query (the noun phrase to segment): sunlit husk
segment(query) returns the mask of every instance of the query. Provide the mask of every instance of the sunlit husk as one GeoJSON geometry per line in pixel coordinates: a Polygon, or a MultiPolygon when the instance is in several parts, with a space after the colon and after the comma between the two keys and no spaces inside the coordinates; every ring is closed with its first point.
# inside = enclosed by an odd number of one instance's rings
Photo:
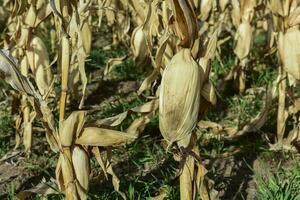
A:
{"type": "Polygon", "coordinates": [[[48,53],[47,49],[42,40],[38,37],[34,37],[30,42],[28,50],[27,49],[26,54],[29,64],[29,65],[34,75],[35,79],[35,81],[41,94],[44,95],[48,92],[53,79],[53,75],[51,69],[48,53]]]}
{"type": "Polygon", "coordinates": [[[160,91],[159,112],[159,124],[160,130],[164,138],[170,143],[184,139],[190,138],[191,133],[197,121],[199,112],[200,98],[201,78],[203,75],[203,71],[201,71],[199,66],[193,59],[189,49],[182,49],[175,55],[167,66],[163,73],[162,78],[160,91]]]}
{"type": "Polygon", "coordinates": [[[131,47],[133,51],[134,60],[136,64],[137,67],[139,68],[146,63],[149,54],[148,52],[148,48],[147,46],[145,34],[144,34],[142,26],[139,26],[133,31],[131,41],[131,47]]]}
{"type": "Polygon", "coordinates": [[[36,15],[36,6],[33,4],[31,4],[30,9],[29,7],[28,13],[25,19],[25,23],[30,26],[33,27],[35,23],[37,13],[36,15]]]}
{"type": "Polygon", "coordinates": [[[295,78],[299,80],[300,78],[300,61],[299,57],[300,51],[300,32],[299,30],[294,28],[294,29],[289,30],[285,33],[280,33],[279,36],[279,42],[278,47],[281,60],[283,64],[284,70],[290,74],[295,78]]]}
{"type": "Polygon", "coordinates": [[[244,58],[249,54],[252,40],[252,29],[250,23],[246,22],[240,24],[238,28],[236,38],[237,42],[236,46],[234,50],[235,54],[237,55],[240,60],[244,58]]]}
{"type": "Polygon", "coordinates": [[[82,111],[76,111],[78,112],[73,112],[67,119],[62,122],[60,129],[60,136],[61,144],[66,147],[70,147],[72,145],[73,141],[73,140],[76,136],[76,135],[80,133],[85,121],[85,116],[86,112],[82,111]]]}
{"type": "Polygon", "coordinates": [[[201,8],[201,20],[205,21],[208,18],[212,8],[213,4],[213,0],[202,0],[201,3],[200,10],[201,8]]]}
{"type": "Polygon", "coordinates": [[[87,199],[87,194],[89,186],[90,165],[89,161],[89,157],[86,151],[80,147],[79,146],[75,146],[73,149],[72,154],[72,160],[75,173],[76,177],[76,186],[78,194],[79,195],[81,200],[83,200],[87,199]]]}

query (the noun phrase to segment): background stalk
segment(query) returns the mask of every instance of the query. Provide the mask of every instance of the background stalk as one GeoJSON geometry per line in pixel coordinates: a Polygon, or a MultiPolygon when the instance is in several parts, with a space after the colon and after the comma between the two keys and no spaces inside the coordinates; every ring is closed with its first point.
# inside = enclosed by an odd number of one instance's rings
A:
{"type": "Polygon", "coordinates": [[[65,116],[66,103],[67,99],[68,91],[68,80],[69,76],[70,58],[70,46],[68,38],[65,36],[62,37],[61,56],[61,90],[60,105],[59,112],[60,110],[59,119],[60,122],[64,120],[65,116]]]}

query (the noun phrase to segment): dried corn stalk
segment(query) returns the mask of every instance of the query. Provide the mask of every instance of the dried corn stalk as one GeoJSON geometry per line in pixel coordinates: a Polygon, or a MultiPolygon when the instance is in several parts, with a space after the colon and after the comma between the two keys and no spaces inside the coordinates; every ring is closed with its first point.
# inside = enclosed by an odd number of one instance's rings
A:
{"type": "Polygon", "coordinates": [[[236,45],[234,51],[239,60],[238,66],[236,70],[235,79],[238,79],[239,91],[244,93],[245,89],[245,85],[246,77],[245,72],[248,60],[247,57],[250,51],[250,49],[252,41],[252,32],[251,21],[253,17],[254,13],[254,9],[256,5],[256,0],[242,0],[238,1],[236,0],[232,2],[233,6],[234,10],[233,8],[232,14],[233,24],[237,27],[237,31],[235,37],[236,45]]]}
{"type": "Polygon", "coordinates": [[[299,23],[299,19],[300,9],[298,1],[288,1],[286,0],[279,3],[273,0],[269,0],[269,6],[273,15],[273,31],[278,31],[278,35],[277,39],[279,54],[278,78],[279,82],[278,87],[278,92],[279,96],[278,103],[277,126],[277,140],[280,145],[283,141],[284,137],[286,122],[288,117],[288,113],[285,108],[286,102],[286,98],[287,76],[289,79],[289,83],[291,86],[295,86],[295,80],[300,78],[299,73],[300,65],[299,61],[298,56],[300,52],[298,41],[300,37],[300,32],[298,28],[299,23]]]}
{"type": "MultiPolygon", "coordinates": [[[[217,39],[221,29],[217,28],[210,37],[206,37],[200,38],[198,34],[208,31],[208,26],[200,31],[197,24],[200,22],[195,18],[194,8],[190,1],[181,1],[172,1],[172,8],[175,18],[175,22],[176,32],[180,40],[175,56],[171,51],[171,59],[167,63],[162,75],[162,79],[160,87],[159,120],[159,124],[162,135],[168,142],[170,147],[175,142],[182,153],[182,171],[180,177],[180,193],[181,199],[196,199],[199,193],[202,199],[213,199],[217,197],[208,191],[208,187],[204,182],[204,174],[200,169],[204,168],[199,159],[199,152],[195,146],[197,139],[192,133],[198,121],[198,117],[206,111],[208,104],[216,104],[216,98],[213,87],[208,80],[210,69],[210,60],[214,58],[217,46],[217,39]]],[[[210,10],[212,9],[213,3],[205,0],[202,4],[202,19],[209,19],[210,10]]],[[[166,41],[163,51],[167,56],[168,43],[166,41]]],[[[171,45],[176,45],[170,39],[171,45]]],[[[169,23],[168,27],[174,28],[169,23]]],[[[175,33],[171,28],[170,33],[175,33]]],[[[157,56],[156,58],[164,58],[161,56],[157,56]]]]}
{"type": "MultiPolygon", "coordinates": [[[[37,14],[39,7],[36,7],[36,2],[34,2],[30,5],[25,1],[20,4],[20,9],[16,9],[16,7],[12,8],[13,15],[9,19],[10,23],[15,24],[15,29],[9,29],[8,35],[11,35],[11,40],[9,45],[8,43],[8,49],[14,41],[15,45],[15,48],[13,52],[14,56],[21,60],[20,64],[21,72],[25,77],[29,77],[30,72],[29,69],[31,64],[27,59],[25,54],[32,37],[32,32],[36,25],[36,21],[41,17],[37,14]]],[[[31,111],[30,103],[28,102],[28,98],[27,94],[23,93],[21,99],[22,97],[21,104],[21,109],[23,122],[21,132],[21,134],[17,133],[17,135],[22,135],[23,137],[23,143],[25,147],[25,152],[30,152],[32,144],[32,122],[34,118],[34,112],[31,111]]],[[[18,136],[17,137],[16,147],[18,147],[19,141],[18,136]]],[[[13,65],[17,65],[14,62],[13,65]]]]}

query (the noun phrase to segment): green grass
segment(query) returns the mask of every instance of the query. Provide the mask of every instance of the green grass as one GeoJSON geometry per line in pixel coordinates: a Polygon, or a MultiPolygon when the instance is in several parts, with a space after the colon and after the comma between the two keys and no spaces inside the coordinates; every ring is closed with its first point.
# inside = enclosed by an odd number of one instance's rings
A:
{"type": "Polygon", "coordinates": [[[128,54],[128,50],[127,50],[123,47],[119,47],[121,48],[117,48],[107,49],[109,50],[102,49],[92,50],[90,55],[88,59],[89,59],[87,63],[87,73],[90,72],[94,71],[96,69],[103,68],[106,64],[110,58],[114,58],[121,57],[127,54],[128,54]]]}
{"type": "Polygon", "coordinates": [[[14,200],[15,199],[16,191],[16,187],[14,182],[13,182],[9,184],[8,193],[8,197],[10,200],[14,200]]]}
{"type": "MultiPolygon", "coordinates": [[[[121,57],[129,54],[129,51],[123,47],[117,47],[119,48],[114,48],[106,50],[107,49],[102,49],[94,50],[92,51],[90,57],[89,55],[88,61],[86,65],[86,71],[88,75],[92,73],[94,71],[98,69],[104,69],[105,66],[109,59],[121,57]]],[[[113,79],[118,81],[125,80],[133,80],[142,81],[146,74],[137,70],[133,60],[131,57],[130,57],[120,64],[116,66],[115,66],[110,75],[114,78],[113,79]]]]}
{"type": "MultiPolygon", "coordinates": [[[[149,199],[154,196],[158,195],[159,188],[167,187],[171,198],[169,199],[174,199],[172,195],[174,187],[169,183],[173,181],[169,179],[173,176],[176,169],[177,163],[173,161],[171,154],[166,152],[159,144],[159,138],[154,138],[148,135],[140,138],[132,144],[127,146],[126,150],[121,147],[113,150],[113,157],[116,163],[121,163],[115,172],[121,178],[120,187],[121,191],[124,192],[128,199],[149,199]],[[166,160],[163,163],[162,160],[166,160]]],[[[105,199],[110,200],[122,198],[112,189],[112,186],[108,187],[100,189],[101,196],[97,187],[95,192],[92,188],[89,194],[89,199],[105,199]]]]}
{"type": "Polygon", "coordinates": [[[115,68],[112,72],[113,76],[117,78],[117,80],[133,80],[140,81],[144,80],[145,76],[145,73],[141,72],[140,72],[137,70],[133,60],[131,59],[132,58],[128,59],[123,63],[116,66],[115,68]]]}
{"type": "Polygon", "coordinates": [[[14,144],[14,141],[12,141],[14,137],[15,134],[14,123],[13,117],[6,111],[0,111],[0,157],[1,157],[11,150],[14,144]]]}
{"type": "Polygon", "coordinates": [[[267,177],[263,177],[258,175],[256,176],[257,190],[257,195],[259,199],[264,200],[300,200],[300,165],[297,163],[295,163],[291,166],[279,166],[272,171],[267,177]]]}
{"type": "MultiPolygon", "coordinates": [[[[94,118],[101,119],[114,116],[121,113],[129,110],[130,109],[143,104],[146,103],[146,99],[142,97],[136,96],[132,101],[128,101],[120,100],[116,102],[112,103],[108,103],[103,109],[100,114],[98,114],[95,116],[93,116],[94,118]]],[[[126,129],[133,121],[133,120],[137,118],[137,114],[135,114],[133,113],[124,120],[117,128],[122,131],[126,129]]]]}

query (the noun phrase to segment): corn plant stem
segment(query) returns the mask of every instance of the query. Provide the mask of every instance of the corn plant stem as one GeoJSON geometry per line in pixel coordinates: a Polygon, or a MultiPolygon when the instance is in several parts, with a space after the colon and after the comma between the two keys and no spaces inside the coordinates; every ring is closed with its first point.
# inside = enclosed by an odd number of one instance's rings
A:
{"type": "Polygon", "coordinates": [[[180,199],[183,200],[193,200],[193,184],[194,166],[194,160],[192,156],[188,155],[186,158],[181,175],[180,176],[180,199]]]}
{"type": "Polygon", "coordinates": [[[64,120],[65,114],[66,104],[68,92],[68,80],[69,76],[70,58],[70,46],[68,38],[65,36],[63,36],[62,39],[61,58],[61,86],[62,92],[61,90],[60,105],[60,111],[59,120],[60,122],[64,120]]]}
{"type": "Polygon", "coordinates": [[[16,130],[15,139],[15,143],[14,150],[15,150],[20,146],[21,140],[21,134],[19,130],[20,130],[19,125],[19,120],[16,120],[15,125],[16,130]]]}
{"type": "MultiPolygon", "coordinates": [[[[23,94],[22,97],[22,103],[23,111],[22,109],[23,119],[23,142],[25,149],[25,150],[28,154],[31,150],[32,144],[32,126],[30,120],[30,109],[28,99],[26,94],[23,94]]],[[[28,77],[29,69],[29,65],[27,61],[26,64],[21,66],[21,73],[26,77],[28,77]]],[[[32,27],[28,28],[27,37],[27,43],[30,41],[32,32],[32,27]]],[[[23,44],[26,46],[28,46],[28,44],[23,44]]]]}
{"type": "Polygon", "coordinates": [[[60,111],[59,120],[60,122],[64,120],[65,116],[65,110],[67,97],[67,93],[66,91],[62,91],[61,93],[60,102],[60,111]]]}
{"type": "Polygon", "coordinates": [[[75,184],[75,174],[73,168],[72,159],[72,155],[70,149],[71,148],[63,148],[63,152],[62,154],[63,158],[62,167],[62,173],[64,181],[65,189],[66,200],[71,200],[78,199],[78,196],[75,184]]]}
{"type": "Polygon", "coordinates": [[[279,95],[278,99],[278,103],[277,122],[277,142],[281,143],[283,139],[285,128],[286,124],[285,123],[286,116],[285,115],[285,104],[286,82],[286,78],[284,78],[285,74],[285,73],[282,66],[279,66],[279,73],[280,81],[278,87],[278,95],[279,95]]]}
{"type": "Polygon", "coordinates": [[[246,69],[247,58],[244,58],[244,59],[240,61],[241,67],[241,71],[239,77],[239,91],[240,93],[244,93],[245,91],[245,87],[246,77],[245,73],[246,69]]]}
{"type": "MultiPolygon", "coordinates": [[[[24,124],[23,141],[25,147],[25,151],[29,153],[31,151],[32,143],[32,127],[30,119],[30,109],[29,105],[25,105],[27,106],[24,108],[23,114],[24,124]]],[[[25,96],[25,98],[27,102],[27,98],[25,96]]]]}

